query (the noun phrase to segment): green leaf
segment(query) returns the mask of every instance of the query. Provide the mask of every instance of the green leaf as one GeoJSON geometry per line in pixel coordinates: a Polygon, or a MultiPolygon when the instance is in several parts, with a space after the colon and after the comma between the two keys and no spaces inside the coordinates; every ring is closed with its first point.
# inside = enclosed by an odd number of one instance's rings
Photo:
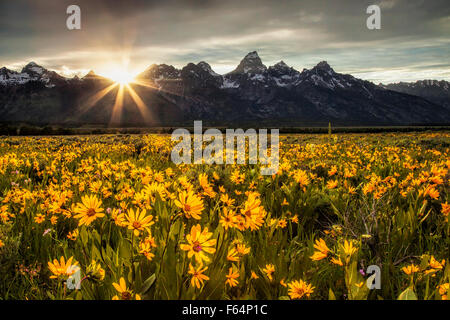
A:
{"type": "Polygon", "coordinates": [[[80,238],[82,243],[84,247],[87,247],[88,239],[89,237],[85,227],[83,226],[81,229],[80,234],[80,238]]]}
{"type": "Polygon", "coordinates": [[[156,279],[156,275],[154,274],[153,273],[150,277],[145,280],[142,286],[141,292],[142,294],[146,294],[148,292],[155,282],[156,279]]]}
{"type": "Polygon", "coordinates": [[[329,300],[336,300],[336,297],[334,293],[330,287],[329,292],[329,300]]]}
{"type": "Polygon", "coordinates": [[[417,300],[417,297],[413,290],[410,287],[405,290],[399,295],[398,300],[417,300]]]}

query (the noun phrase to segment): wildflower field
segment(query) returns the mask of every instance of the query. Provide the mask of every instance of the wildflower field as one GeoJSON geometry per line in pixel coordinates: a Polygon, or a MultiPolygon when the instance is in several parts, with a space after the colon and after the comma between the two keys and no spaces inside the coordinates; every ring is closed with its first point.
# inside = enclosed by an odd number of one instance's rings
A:
{"type": "Polygon", "coordinates": [[[261,176],[259,165],[174,165],[170,159],[173,143],[168,135],[106,135],[51,137],[0,137],[0,299],[231,299],[445,299],[449,296],[450,200],[449,188],[450,152],[450,132],[419,133],[288,135],[280,137],[280,163],[278,173],[272,176],[261,176]],[[381,288],[370,290],[366,284],[370,264],[380,267],[381,288]]]}

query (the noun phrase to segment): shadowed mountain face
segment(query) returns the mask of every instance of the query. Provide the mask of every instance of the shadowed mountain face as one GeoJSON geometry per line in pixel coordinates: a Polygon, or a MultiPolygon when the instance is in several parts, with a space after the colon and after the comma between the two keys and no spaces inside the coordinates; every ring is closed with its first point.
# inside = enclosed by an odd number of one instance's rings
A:
{"type": "Polygon", "coordinates": [[[110,80],[97,75],[92,71],[82,78],[67,79],[34,63],[28,64],[20,73],[4,68],[0,68],[0,120],[10,122],[29,122],[39,124],[56,124],[79,125],[83,124],[146,125],[171,126],[190,123],[194,120],[202,120],[219,125],[247,123],[256,125],[264,123],[276,126],[313,126],[331,122],[340,125],[395,125],[445,123],[450,123],[448,82],[436,82],[438,87],[417,84],[376,85],[349,75],[336,73],[324,60],[311,69],[300,72],[288,66],[282,61],[270,67],[265,66],[256,52],[250,52],[239,64],[236,69],[225,75],[216,74],[209,64],[203,61],[197,64],[190,63],[180,70],[167,64],[153,65],[137,76],[135,83],[130,84],[132,90],[114,83],[110,80]]]}
{"type": "Polygon", "coordinates": [[[419,96],[439,105],[443,105],[450,111],[450,83],[443,80],[439,81],[435,80],[422,80],[415,82],[411,83],[407,83],[403,82],[386,85],[380,84],[380,85],[387,89],[395,91],[412,95],[419,96]]]}

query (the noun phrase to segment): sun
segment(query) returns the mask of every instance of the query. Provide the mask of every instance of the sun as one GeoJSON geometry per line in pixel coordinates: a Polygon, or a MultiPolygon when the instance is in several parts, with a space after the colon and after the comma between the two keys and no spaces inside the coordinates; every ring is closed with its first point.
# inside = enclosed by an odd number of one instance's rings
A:
{"type": "Polygon", "coordinates": [[[126,85],[134,81],[135,76],[130,72],[124,68],[118,67],[114,67],[116,68],[111,68],[111,70],[106,73],[105,76],[113,81],[122,85],[126,85]]]}

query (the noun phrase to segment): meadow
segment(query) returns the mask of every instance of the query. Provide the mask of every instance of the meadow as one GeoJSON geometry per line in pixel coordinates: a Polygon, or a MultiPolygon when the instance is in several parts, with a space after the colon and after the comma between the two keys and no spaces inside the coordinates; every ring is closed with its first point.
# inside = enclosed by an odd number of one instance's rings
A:
{"type": "Polygon", "coordinates": [[[261,176],[259,165],[175,165],[169,160],[173,144],[167,135],[120,135],[0,137],[0,299],[112,299],[116,300],[145,299],[329,299],[347,300],[368,299],[395,299],[446,300],[449,296],[450,267],[448,262],[450,243],[449,202],[450,132],[353,134],[301,134],[280,136],[280,166],[276,175],[261,176]],[[369,290],[366,284],[370,265],[380,267],[380,289],[369,290]]]}

